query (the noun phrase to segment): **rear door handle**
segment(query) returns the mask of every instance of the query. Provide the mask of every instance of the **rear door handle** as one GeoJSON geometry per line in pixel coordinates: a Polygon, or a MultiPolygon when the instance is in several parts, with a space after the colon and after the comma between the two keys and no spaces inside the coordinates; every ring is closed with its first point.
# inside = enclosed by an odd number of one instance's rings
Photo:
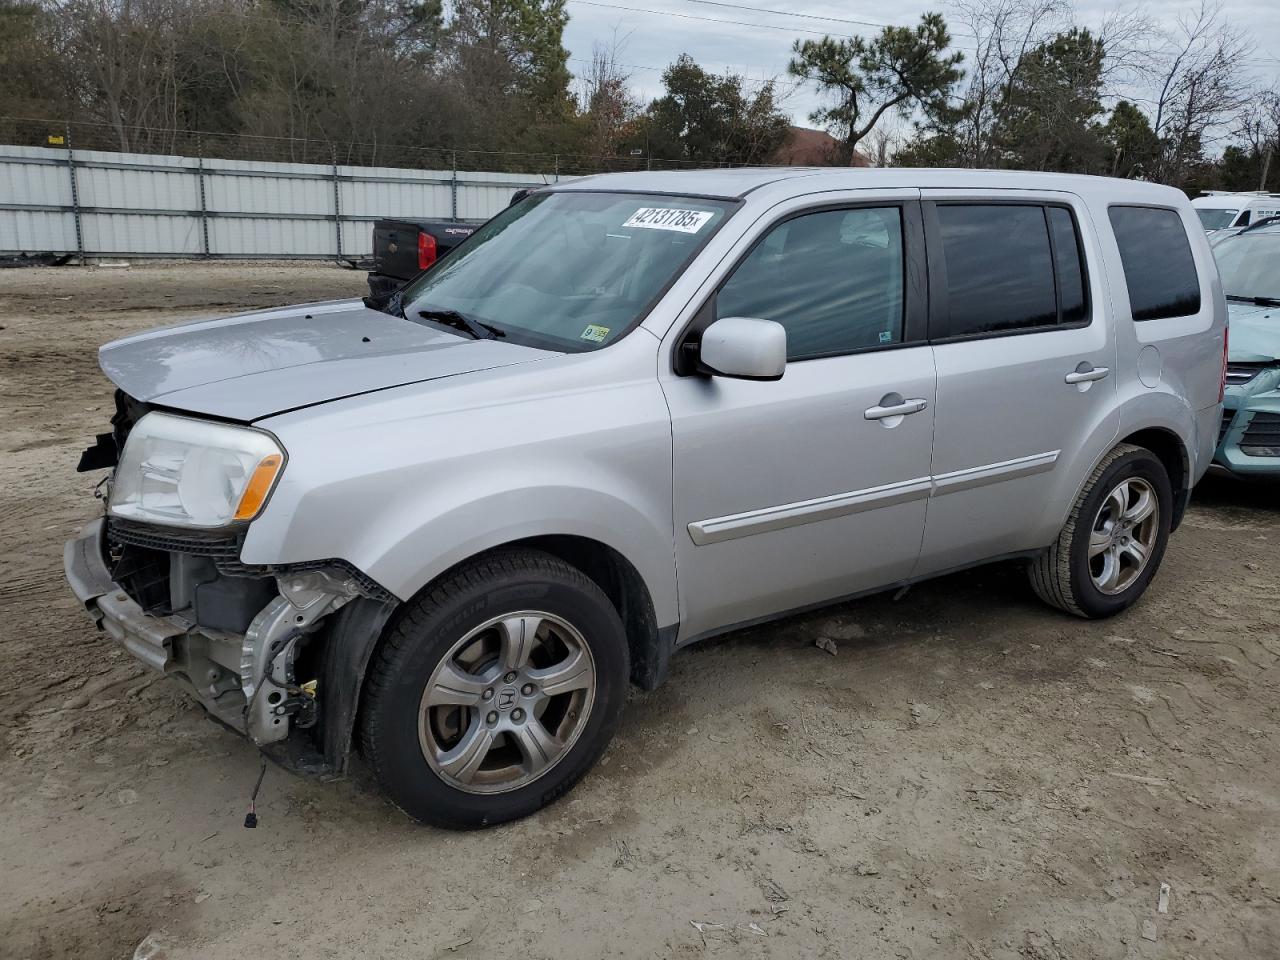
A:
{"type": "Polygon", "coordinates": [[[1080,370],[1078,369],[1067,374],[1064,379],[1067,384],[1076,384],[1093,381],[1098,381],[1103,379],[1109,375],[1109,368],[1103,367],[1093,367],[1086,370],[1080,370]]]}
{"type": "Polygon", "coordinates": [[[892,417],[909,415],[921,412],[927,408],[927,399],[909,399],[897,404],[886,406],[879,405],[871,407],[864,411],[864,420],[880,420],[892,417]]]}

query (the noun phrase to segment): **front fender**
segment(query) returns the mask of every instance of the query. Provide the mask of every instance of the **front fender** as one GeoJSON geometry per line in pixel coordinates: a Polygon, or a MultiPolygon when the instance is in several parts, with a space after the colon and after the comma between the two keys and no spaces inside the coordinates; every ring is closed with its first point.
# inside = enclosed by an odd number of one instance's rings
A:
{"type": "Polygon", "coordinates": [[[312,488],[287,510],[274,516],[272,525],[253,525],[241,556],[246,563],[275,564],[344,559],[403,601],[408,599],[446,570],[486,550],[531,537],[555,535],[585,537],[614,549],[632,564],[647,586],[659,625],[677,622],[678,612],[670,508],[670,472],[660,461],[645,466],[655,475],[609,470],[591,486],[537,480],[537,462],[528,460],[529,481],[509,490],[501,488],[501,473],[479,465],[452,475],[448,482],[374,483],[366,488],[367,478],[312,488]]]}
{"type": "Polygon", "coordinates": [[[247,564],[280,564],[345,559],[404,601],[445,570],[487,549],[531,537],[553,535],[585,537],[612,548],[631,563],[647,586],[660,627],[678,621],[672,526],[671,426],[664,398],[652,373],[656,343],[645,333],[596,354],[578,354],[464,378],[397,389],[285,415],[267,422],[288,450],[289,462],[261,517],[251,524],[240,556],[247,564]]]}
{"type": "Polygon", "coordinates": [[[459,504],[441,513],[429,509],[400,529],[398,537],[363,570],[404,600],[447,570],[473,556],[502,545],[538,536],[563,535],[584,537],[611,547],[633,564],[648,589],[659,625],[674,623],[678,617],[671,534],[624,499],[598,490],[569,486],[549,486],[502,492],[459,504]]]}

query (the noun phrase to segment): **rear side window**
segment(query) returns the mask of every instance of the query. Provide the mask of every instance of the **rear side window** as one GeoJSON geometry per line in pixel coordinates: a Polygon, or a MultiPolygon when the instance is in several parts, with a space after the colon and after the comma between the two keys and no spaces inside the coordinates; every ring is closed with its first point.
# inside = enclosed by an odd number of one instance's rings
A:
{"type": "MultiPolygon", "coordinates": [[[[946,274],[950,318],[945,337],[962,337],[1052,326],[1059,322],[1054,276],[1054,260],[1044,208],[1038,205],[994,204],[990,205],[940,204],[936,209],[946,274]]],[[[1078,250],[1075,269],[1079,271],[1078,250]]]]}
{"type": "Polygon", "coordinates": [[[1198,313],[1201,303],[1199,279],[1190,245],[1179,214],[1172,209],[1128,206],[1111,206],[1108,211],[1122,260],[1133,320],[1140,321],[1183,316],[1198,313]]]}

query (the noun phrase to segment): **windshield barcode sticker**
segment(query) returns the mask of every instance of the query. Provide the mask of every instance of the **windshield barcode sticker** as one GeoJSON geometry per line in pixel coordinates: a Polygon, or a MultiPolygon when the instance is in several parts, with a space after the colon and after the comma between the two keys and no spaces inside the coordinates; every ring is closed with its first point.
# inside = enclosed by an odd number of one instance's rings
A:
{"type": "Polygon", "coordinates": [[[623,227],[668,230],[691,234],[697,233],[713,216],[713,212],[670,208],[639,208],[623,225],[623,227]]]}

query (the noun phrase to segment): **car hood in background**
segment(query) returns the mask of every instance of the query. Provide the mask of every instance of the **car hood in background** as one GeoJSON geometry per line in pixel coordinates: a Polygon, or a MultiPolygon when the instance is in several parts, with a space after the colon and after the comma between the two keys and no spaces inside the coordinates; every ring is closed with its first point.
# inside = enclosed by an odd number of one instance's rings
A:
{"type": "Polygon", "coordinates": [[[171,408],[248,422],[276,413],[382,389],[550,357],[555,353],[495,340],[478,340],[369,309],[359,299],[311,304],[217,319],[195,321],[153,330],[108,343],[100,349],[100,366],[112,381],[134,399],[171,408]]]}
{"type": "Polygon", "coordinates": [[[1229,361],[1248,363],[1268,362],[1280,360],[1280,307],[1229,301],[1229,361]]]}

